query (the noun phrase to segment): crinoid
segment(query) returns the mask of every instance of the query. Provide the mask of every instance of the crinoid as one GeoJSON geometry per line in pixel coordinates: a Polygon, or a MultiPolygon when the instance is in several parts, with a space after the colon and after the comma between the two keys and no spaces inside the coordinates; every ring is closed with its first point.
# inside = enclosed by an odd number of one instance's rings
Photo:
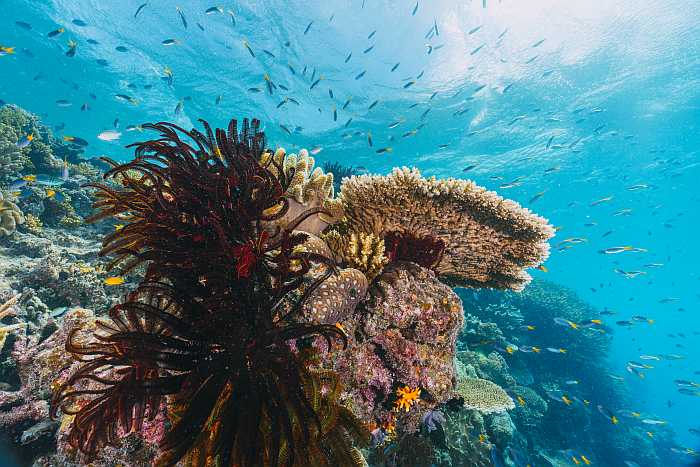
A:
{"type": "Polygon", "coordinates": [[[122,165],[107,159],[112,168],[104,175],[122,183],[123,189],[99,184],[94,221],[118,215],[127,225],[104,239],[102,254],[115,256],[110,265],[128,271],[145,264],[145,279],[122,303],[113,307],[90,343],[80,345],[69,338],[65,348],[84,363],[54,391],[52,415],[60,410],[75,417],[67,438],[72,446],[93,458],[103,446],[114,444],[121,433],[140,430],[145,420],[154,418],[159,411],[167,410],[171,421],[161,442],[160,464],[248,466],[361,465],[365,461],[355,446],[369,441],[369,433],[339,400],[340,387],[336,374],[318,369],[308,340],[317,337],[345,340],[343,333],[333,325],[304,324],[295,319],[312,292],[337,269],[327,257],[298,248],[308,236],[294,229],[309,216],[323,212],[322,208],[310,209],[281,227],[273,222],[285,216],[289,205],[285,192],[291,182],[281,168],[259,163],[266,143],[257,120],[245,121],[240,132],[234,119],[225,130],[217,129],[215,135],[204,121],[205,134],[195,130],[188,132],[170,123],[143,125],[160,133],[160,138],[135,144],[135,159],[122,165]],[[306,274],[314,263],[325,263],[327,272],[311,282],[306,274]]]}

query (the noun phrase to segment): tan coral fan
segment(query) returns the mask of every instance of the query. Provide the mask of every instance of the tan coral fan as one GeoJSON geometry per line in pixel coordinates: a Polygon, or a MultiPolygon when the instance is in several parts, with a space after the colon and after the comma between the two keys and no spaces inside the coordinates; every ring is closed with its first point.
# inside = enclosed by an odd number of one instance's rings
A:
{"type": "Polygon", "coordinates": [[[467,180],[424,178],[417,169],[404,168],[395,170],[388,176],[365,175],[348,178],[343,181],[340,198],[343,203],[348,230],[372,233],[381,236],[390,231],[407,231],[418,236],[435,236],[446,242],[445,256],[436,268],[442,279],[457,286],[486,287],[521,290],[531,279],[524,269],[540,265],[549,255],[549,246],[547,240],[555,234],[547,220],[534,214],[513,201],[505,199],[467,180]]]}
{"type": "Polygon", "coordinates": [[[512,410],[515,406],[513,401],[510,397],[501,387],[490,381],[478,378],[463,378],[458,380],[456,389],[456,393],[464,399],[464,406],[471,410],[476,410],[485,414],[505,412],[507,410],[512,410]]]}

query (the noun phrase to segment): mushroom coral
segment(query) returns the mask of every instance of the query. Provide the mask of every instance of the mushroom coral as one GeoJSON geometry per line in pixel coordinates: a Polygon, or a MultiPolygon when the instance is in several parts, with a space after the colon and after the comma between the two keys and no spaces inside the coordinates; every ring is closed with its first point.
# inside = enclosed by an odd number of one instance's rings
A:
{"type": "Polygon", "coordinates": [[[279,160],[264,154],[265,139],[257,120],[244,120],[241,130],[233,119],[226,130],[213,130],[203,121],[205,133],[166,123],[143,125],[160,133],[160,138],[135,144],[135,159],[122,165],[105,158],[112,167],[104,176],[121,181],[122,187],[98,184],[97,212],[90,221],[119,216],[125,226],[105,237],[101,254],[115,256],[109,266],[129,271],[143,264],[146,276],[137,289],[109,311],[109,321],[101,322],[91,343],[74,342],[70,334],[65,347],[83,363],[55,388],[51,411],[75,415],[68,437],[70,444],[92,458],[105,445],[116,444],[120,433],[142,430],[144,421],[154,419],[166,404],[171,421],[161,442],[160,465],[173,465],[183,460],[190,465],[361,465],[365,462],[357,447],[369,441],[369,434],[348,409],[339,403],[340,384],[335,372],[319,369],[310,339],[321,336],[331,347],[335,339],[346,340],[342,331],[331,324],[301,322],[296,319],[311,296],[337,271],[330,259],[301,247],[309,236],[295,229],[310,217],[329,213],[318,204],[288,217],[293,201],[288,195],[297,170],[285,170],[279,160]],[[307,272],[321,265],[324,271],[310,281],[307,272]]]}
{"type": "Polygon", "coordinates": [[[537,266],[547,258],[549,251],[547,240],[554,235],[554,230],[545,219],[534,214],[513,201],[507,200],[467,180],[424,178],[417,169],[404,168],[395,170],[388,176],[364,175],[347,178],[342,183],[340,196],[345,218],[336,228],[342,232],[372,233],[385,239],[387,252],[412,252],[422,263],[435,262],[432,266],[443,281],[457,286],[482,287],[521,290],[530,280],[525,268],[537,266]],[[425,245],[426,252],[416,252],[415,245],[425,245]],[[390,249],[387,234],[393,245],[390,249]]]}

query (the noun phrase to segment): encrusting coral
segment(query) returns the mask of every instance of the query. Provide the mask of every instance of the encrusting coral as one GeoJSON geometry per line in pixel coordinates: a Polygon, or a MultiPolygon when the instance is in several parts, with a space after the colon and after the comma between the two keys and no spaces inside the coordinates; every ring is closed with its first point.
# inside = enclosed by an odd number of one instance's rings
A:
{"type": "Polygon", "coordinates": [[[0,191],[0,238],[4,236],[9,236],[16,230],[17,226],[24,223],[25,219],[23,214],[19,207],[11,201],[5,199],[0,191]]]}
{"type": "Polygon", "coordinates": [[[514,402],[508,394],[499,386],[490,381],[478,378],[460,378],[457,383],[456,392],[463,400],[464,405],[467,409],[476,410],[484,414],[499,413],[507,411],[515,408],[514,402]]]}
{"type": "Polygon", "coordinates": [[[505,288],[520,290],[531,280],[525,269],[536,266],[547,258],[549,250],[547,241],[555,233],[547,221],[514,203],[467,180],[423,178],[417,169],[396,169],[388,176],[362,175],[343,180],[340,197],[345,214],[344,227],[348,231],[371,233],[383,237],[392,232],[404,232],[427,243],[432,237],[444,243],[444,255],[435,267],[442,280],[460,286],[505,288]]]}

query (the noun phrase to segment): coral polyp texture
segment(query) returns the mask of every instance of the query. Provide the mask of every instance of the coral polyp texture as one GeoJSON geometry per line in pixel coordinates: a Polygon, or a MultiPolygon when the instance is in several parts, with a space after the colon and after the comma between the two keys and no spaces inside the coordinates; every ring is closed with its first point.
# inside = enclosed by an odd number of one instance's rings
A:
{"type": "Polygon", "coordinates": [[[390,232],[405,232],[416,238],[435,238],[444,242],[444,255],[435,268],[442,280],[458,286],[487,287],[521,290],[530,280],[525,268],[537,266],[547,258],[549,250],[547,240],[553,236],[554,230],[545,219],[467,180],[424,178],[417,169],[396,169],[388,176],[363,175],[345,179],[341,186],[341,198],[345,214],[345,224],[350,231],[372,233],[381,237],[390,232]]]}
{"type": "Polygon", "coordinates": [[[499,413],[516,408],[511,398],[501,387],[490,381],[478,378],[463,378],[458,380],[456,391],[463,400],[464,406],[469,409],[478,411],[485,414],[499,413]]]}

